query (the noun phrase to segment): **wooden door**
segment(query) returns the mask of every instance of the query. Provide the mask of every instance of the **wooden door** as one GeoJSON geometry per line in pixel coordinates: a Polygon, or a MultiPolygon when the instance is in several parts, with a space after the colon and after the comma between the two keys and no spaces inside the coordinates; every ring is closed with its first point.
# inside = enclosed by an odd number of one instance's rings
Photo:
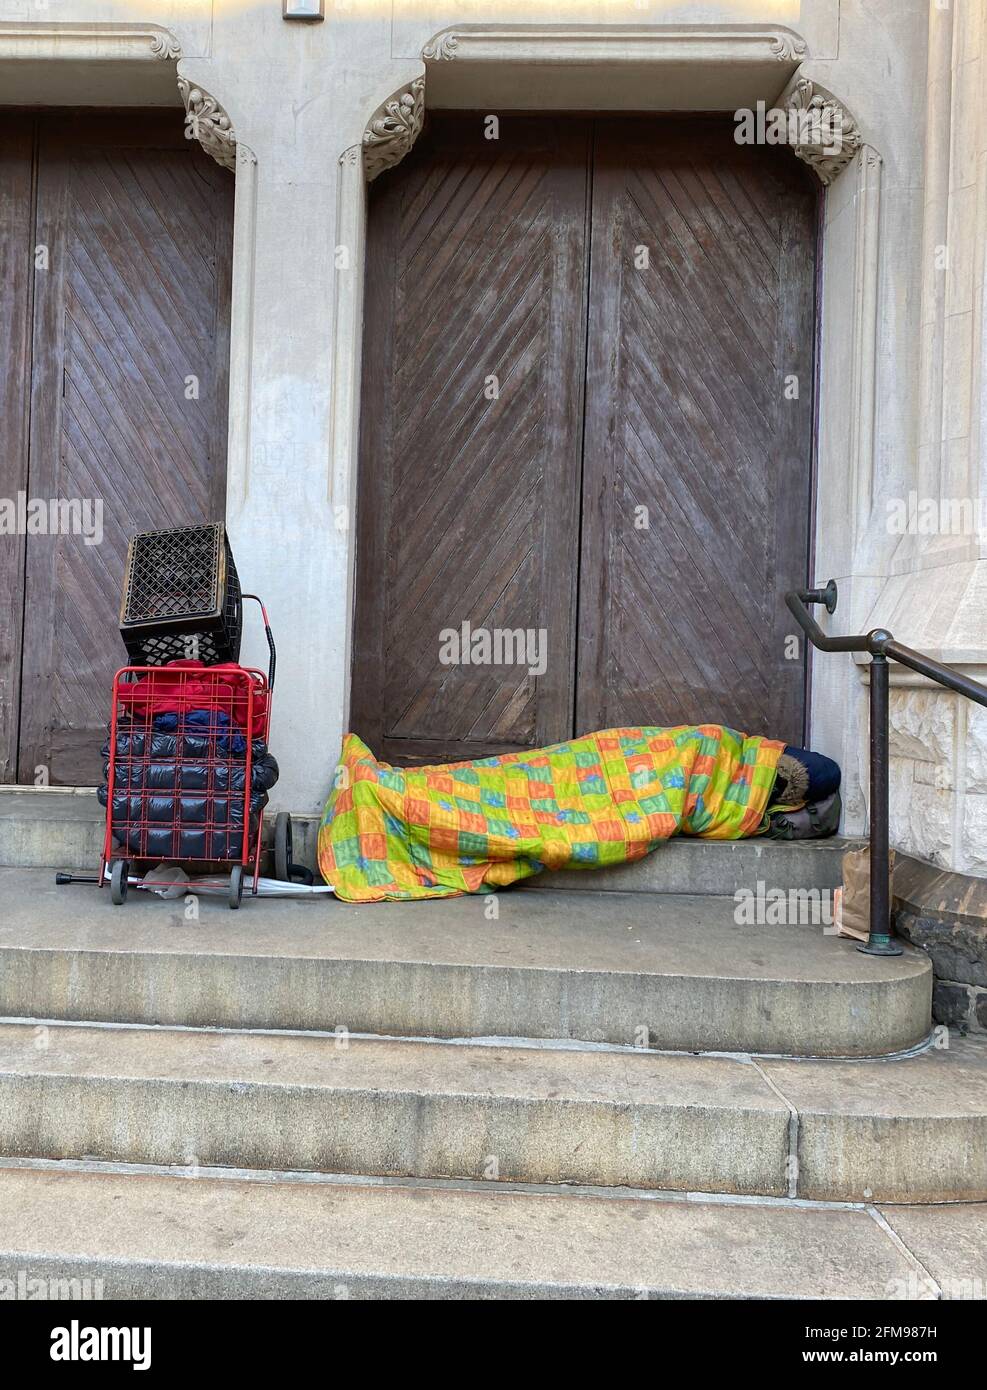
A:
{"type": "Polygon", "coordinates": [[[578,531],[585,350],[589,125],[565,120],[501,117],[498,140],[487,139],[484,117],[433,119],[429,130],[394,176],[385,175],[371,189],[366,301],[352,725],[386,760],[399,763],[441,761],[533,747],[569,736],[572,721],[575,593],[574,538],[578,531]],[[454,658],[483,654],[484,633],[509,660],[485,664],[454,658]]]}
{"type": "MultiPolygon", "coordinates": [[[[11,505],[27,489],[28,455],[30,354],[31,348],[30,313],[33,272],[33,229],[32,206],[34,123],[29,117],[12,116],[0,118],[0,500],[11,505]]],[[[24,567],[26,538],[18,528],[5,525],[0,540],[0,656],[0,783],[16,780],[18,727],[20,708],[20,669],[24,567]]]]}
{"type": "Polygon", "coordinates": [[[596,127],[579,621],[577,727],[715,722],[801,744],[804,735],[805,663],[785,652],[791,621],[783,602],[785,590],[804,585],[808,568],[813,414],[814,306],[817,189],[812,176],[786,149],[737,146],[730,121],[600,120],[596,127]]]}
{"type": "Polygon", "coordinates": [[[127,660],[117,627],[127,541],[135,531],[222,519],[225,509],[226,427],[233,178],[185,138],[179,113],[157,114],[42,116],[38,121],[34,167],[36,207],[33,242],[39,249],[33,281],[28,492],[31,499],[57,499],[74,518],[71,533],[28,535],[26,544],[19,756],[20,780],[91,784],[98,780],[112,675],[127,660]]]}
{"type": "Polygon", "coordinates": [[[607,725],[718,722],[800,743],[804,732],[805,664],[787,653],[784,590],[805,583],[810,528],[817,191],[812,175],[785,149],[737,147],[729,119],[501,118],[499,141],[483,141],[483,116],[437,117],[410,157],[371,189],[364,352],[352,726],[380,757],[402,763],[460,759],[535,746],[607,725]],[[548,668],[536,678],[516,666],[441,663],[440,633],[470,627],[547,630],[548,668]],[[500,377],[499,400],[483,396],[491,373],[500,377]]]}

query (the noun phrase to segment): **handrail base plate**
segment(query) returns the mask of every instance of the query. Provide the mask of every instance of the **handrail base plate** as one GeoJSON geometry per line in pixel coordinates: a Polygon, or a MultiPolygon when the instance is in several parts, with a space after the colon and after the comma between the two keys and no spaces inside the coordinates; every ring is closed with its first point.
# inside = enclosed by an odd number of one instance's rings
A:
{"type": "Polygon", "coordinates": [[[861,953],[879,956],[899,956],[903,954],[903,948],[891,937],[879,937],[874,940],[858,944],[857,949],[861,953]]]}

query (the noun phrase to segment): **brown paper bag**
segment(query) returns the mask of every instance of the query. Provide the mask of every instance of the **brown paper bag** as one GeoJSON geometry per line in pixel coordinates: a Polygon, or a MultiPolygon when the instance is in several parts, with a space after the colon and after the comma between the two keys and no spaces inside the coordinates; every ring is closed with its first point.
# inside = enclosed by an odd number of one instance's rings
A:
{"type": "MultiPolygon", "coordinates": [[[[868,846],[854,851],[847,851],[842,859],[843,887],[834,896],[834,923],[838,935],[866,941],[869,935],[870,915],[870,851],[868,846]]],[[[890,873],[893,877],[894,853],[892,849],[889,856],[890,873]]]]}

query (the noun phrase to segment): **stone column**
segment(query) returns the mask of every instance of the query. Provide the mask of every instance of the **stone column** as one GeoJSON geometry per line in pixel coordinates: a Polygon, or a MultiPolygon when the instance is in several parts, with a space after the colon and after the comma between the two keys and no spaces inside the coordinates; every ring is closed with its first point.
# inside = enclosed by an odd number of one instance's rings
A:
{"type": "MultiPolygon", "coordinates": [[[[987,498],[987,374],[984,275],[987,252],[987,63],[987,0],[931,0],[930,11],[924,199],[919,427],[914,494],[898,500],[908,514],[908,530],[896,550],[890,579],[871,617],[903,640],[987,681],[987,535],[980,532],[981,498],[987,498]]],[[[942,866],[967,873],[987,874],[987,711],[895,667],[892,697],[892,834],[897,845],[942,866]]]]}

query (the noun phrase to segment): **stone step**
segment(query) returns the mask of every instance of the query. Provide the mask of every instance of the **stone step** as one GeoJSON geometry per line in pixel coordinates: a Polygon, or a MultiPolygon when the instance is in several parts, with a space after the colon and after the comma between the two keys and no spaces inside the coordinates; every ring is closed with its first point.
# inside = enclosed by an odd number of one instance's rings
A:
{"type": "Polygon", "coordinates": [[[279,1169],[403,1178],[484,1179],[537,1184],[576,1184],[854,1201],[914,1202],[987,1199],[987,1046],[955,1039],[951,1048],[905,1059],[868,1062],[791,1062],[551,1047],[472,1045],[305,1035],[25,1024],[0,1024],[0,1156],[215,1168],[279,1169]]]}
{"type": "MultiPolygon", "coordinates": [[[[786,842],[760,838],[738,841],[710,841],[686,837],[673,839],[640,861],[615,868],[543,873],[524,882],[524,889],[579,891],[631,891],[699,895],[731,895],[742,887],[755,887],[758,879],[772,887],[832,889],[842,883],[842,857],[846,850],[858,848],[867,841],[839,836],[820,841],[786,842]]],[[[317,869],[317,835],[320,816],[293,816],[293,856],[312,869],[317,869]]]]}
{"type": "Polygon", "coordinates": [[[39,788],[23,786],[0,786],[0,867],[80,869],[90,871],[98,865],[104,838],[105,812],[98,802],[94,788],[39,788]]]}
{"type": "Polygon", "coordinates": [[[760,838],[738,841],[709,841],[686,837],[673,839],[643,859],[627,865],[588,871],[562,871],[538,875],[522,884],[525,889],[609,891],[731,896],[741,889],[756,889],[758,882],[775,889],[833,889],[842,883],[842,856],[849,849],[858,849],[867,841],[838,837],[818,841],[786,842],[760,838]]]}
{"type": "MultiPolygon", "coordinates": [[[[846,849],[860,846],[861,841],[835,837],[829,840],[790,843],[758,839],[731,843],[677,838],[637,863],[612,869],[544,874],[528,881],[526,888],[574,891],[632,891],[688,894],[732,895],[738,888],[755,887],[758,880],[777,888],[833,888],[841,882],[841,859],[846,849]]],[[[96,869],[103,843],[104,814],[92,789],[0,787],[0,867],[49,867],[55,869],[96,869]]],[[[297,861],[316,871],[318,815],[293,815],[293,854],[297,861]]],[[[268,817],[264,830],[268,843],[273,833],[272,817],[268,817]]]]}
{"type": "Polygon", "coordinates": [[[662,1049],[851,1056],[891,1053],[916,1045],[930,1030],[931,968],[927,956],[910,947],[898,958],[872,958],[814,926],[737,926],[732,898],[557,891],[357,906],[331,900],[246,900],[236,915],[219,899],[201,899],[198,921],[186,921],[184,904],[135,891],[123,908],[111,907],[108,891],[82,886],[56,888],[49,872],[0,869],[0,1016],[241,1028],[308,1029],[413,1037],[515,1037],[583,1040],[662,1049]]]}
{"type": "Polygon", "coordinates": [[[535,1192],[472,1186],[387,1184],[170,1176],[147,1173],[2,1168],[0,1172],[0,1289],[38,1290],[37,1280],[103,1281],[74,1287],[76,1295],[114,1299],[615,1299],[668,1298],[753,1299],[872,1299],[965,1296],[967,1287],[982,1286],[987,1207],[862,1209],[777,1203],[689,1201],[591,1191],[535,1192]]]}

